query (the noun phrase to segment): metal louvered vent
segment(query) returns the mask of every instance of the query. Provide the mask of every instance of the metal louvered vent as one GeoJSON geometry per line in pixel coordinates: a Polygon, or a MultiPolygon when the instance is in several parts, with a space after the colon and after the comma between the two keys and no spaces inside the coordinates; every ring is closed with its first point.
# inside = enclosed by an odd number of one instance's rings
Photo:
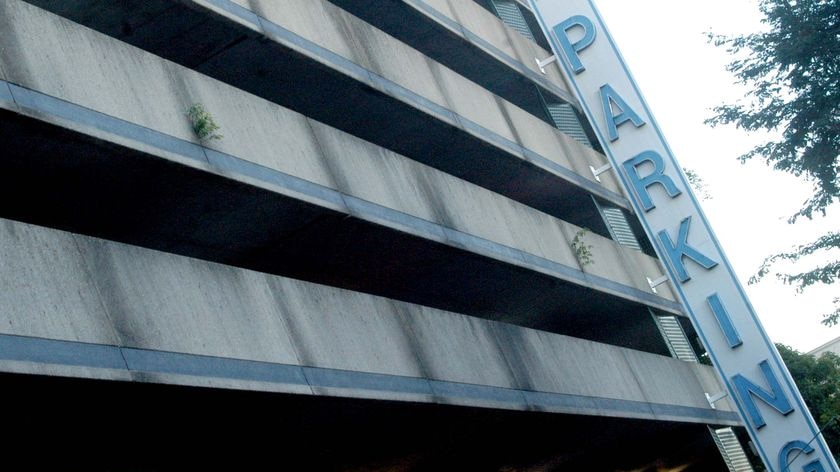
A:
{"type": "Polygon", "coordinates": [[[533,34],[516,2],[509,0],[491,0],[497,14],[503,22],[530,40],[535,41],[533,34]]]}
{"type": "Polygon", "coordinates": [[[641,250],[639,243],[628,222],[625,215],[619,208],[602,205],[601,210],[603,217],[609,228],[614,240],[624,246],[637,250],[641,250]]]}
{"type": "Polygon", "coordinates": [[[730,472],[754,472],[745,453],[732,428],[728,427],[714,430],[710,428],[710,432],[730,472]]]}
{"type": "Polygon", "coordinates": [[[591,148],[592,146],[573,108],[570,104],[562,103],[546,103],[545,105],[556,127],[563,132],[582,144],[591,148]]]}
{"type": "Polygon", "coordinates": [[[658,316],[652,313],[655,321],[673,356],[678,359],[688,362],[697,362],[697,358],[676,316],[658,316]]]}

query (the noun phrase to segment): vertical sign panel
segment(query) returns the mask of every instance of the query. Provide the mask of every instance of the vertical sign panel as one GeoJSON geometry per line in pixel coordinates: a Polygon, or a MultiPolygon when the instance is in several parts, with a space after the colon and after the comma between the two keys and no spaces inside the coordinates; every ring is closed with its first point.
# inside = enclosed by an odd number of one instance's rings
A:
{"type": "Polygon", "coordinates": [[[768,338],[689,187],[686,179],[668,146],[591,0],[530,0],[533,9],[549,41],[567,80],[574,90],[631,202],[667,271],[686,311],[690,316],[768,469],[779,472],[838,472],[838,467],[772,342],[768,338]]]}

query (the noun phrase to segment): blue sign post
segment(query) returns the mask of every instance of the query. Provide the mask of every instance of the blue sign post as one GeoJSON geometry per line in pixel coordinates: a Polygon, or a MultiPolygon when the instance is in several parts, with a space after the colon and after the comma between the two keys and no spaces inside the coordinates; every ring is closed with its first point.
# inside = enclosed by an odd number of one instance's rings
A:
{"type": "Polygon", "coordinates": [[[779,472],[840,472],[822,436],[775,347],[767,336],[698,204],[688,183],[591,0],[529,0],[562,70],[592,125],[612,166],[666,269],[675,291],[691,319],[768,470],[779,472]]]}

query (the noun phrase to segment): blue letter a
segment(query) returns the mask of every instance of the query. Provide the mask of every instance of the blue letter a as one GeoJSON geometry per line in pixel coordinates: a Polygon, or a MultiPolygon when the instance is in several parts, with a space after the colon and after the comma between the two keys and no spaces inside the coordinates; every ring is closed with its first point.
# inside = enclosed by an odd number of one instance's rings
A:
{"type": "Polygon", "coordinates": [[[619,138],[617,127],[630,120],[636,128],[643,126],[645,123],[639,116],[623,99],[609,84],[604,84],[600,89],[601,102],[610,141],[615,141],[619,138]],[[613,113],[615,108],[620,112],[617,114],[613,113]]]}

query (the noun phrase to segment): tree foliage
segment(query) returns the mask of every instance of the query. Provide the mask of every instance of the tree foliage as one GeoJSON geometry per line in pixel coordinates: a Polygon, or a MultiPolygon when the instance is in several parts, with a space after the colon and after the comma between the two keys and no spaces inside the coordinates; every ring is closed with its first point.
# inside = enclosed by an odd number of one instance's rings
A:
{"type": "Polygon", "coordinates": [[[839,463],[840,461],[840,406],[840,357],[830,352],[823,354],[818,358],[811,355],[801,353],[785,345],[777,344],[776,346],[796,383],[807,405],[819,427],[823,428],[823,435],[839,463]]]}
{"type": "Polygon", "coordinates": [[[696,196],[703,200],[709,200],[712,198],[709,192],[705,181],[697,172],[692,169],[687,168],[683,168],[684,173],[696,196]]]}
{"type": "MultiPolygon", "coordinates": [[[[744,100],[714,108],[715,115],[706,122],[712,125],[731,124],[748,131],[766,130],[775,132],[778,137],[758,145],[739,157],[743,162],[758,156],[776,169],[804,178],[813,184],[813,193],[789,219],[791,224],[801,217],[812,218],[816,214],[825,216],[827,208],[840,199],[840,188],[838,156],[840,152],[840,0],[758,0],[768,31],[732,37],[709,34],[710,41],[725,48],[735,59],[726,67],[749,91],[744,100]]],[[[756,282],[769,273],[772,264],[784,260],[794,262],[807,255],[840,249],[840,234],[832,232],[811,242],[767,258],[751,281],[756,282]]],[[[785,282],[794,285],[800,290],[816,283],[830,284],[840,280],[840,261],[829,261],[807,272],[776,275],[785,282]]],[[[835,312],[825,314],[824,324],[833,325],[840,321],[840,296],[834,300],[835,312]]]]}

